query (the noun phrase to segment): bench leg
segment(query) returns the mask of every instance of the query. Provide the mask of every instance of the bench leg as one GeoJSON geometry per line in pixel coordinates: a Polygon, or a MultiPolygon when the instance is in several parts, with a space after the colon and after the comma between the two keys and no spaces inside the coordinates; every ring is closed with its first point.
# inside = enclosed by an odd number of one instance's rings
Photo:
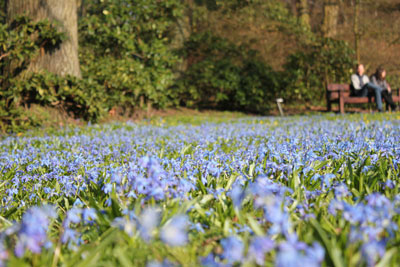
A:
{"type": "Polygon", "coordinates": [[[344,108],[344,100],[343,96],[340,96],[339,99],[339,110],[341,114],[344,114],[345,113],[344,108]]]}

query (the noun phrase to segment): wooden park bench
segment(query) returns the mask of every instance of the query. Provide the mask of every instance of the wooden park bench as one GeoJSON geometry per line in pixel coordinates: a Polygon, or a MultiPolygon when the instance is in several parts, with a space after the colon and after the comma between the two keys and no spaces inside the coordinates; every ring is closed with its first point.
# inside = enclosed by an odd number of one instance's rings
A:
{"type": "MultiPolygon", "coordinates": [[[[345,111],[345,104],[361,104],[366,103],[375,105],[375,97],[370,94],[366,97],[351,96],[350,85],[348,84],[328,84],[326,89],[327,103],[327,110],[331,112],[332,103],[337,103],[339,106],[339,112],[344,115],[345,111]]],[[[395,103],[400,104],[400,99],[399,88],[397,89],[392,89],[392,98],[395,103]]],[[[388,104],[386,104],[386,108],[388,108],[388,104]]],[[[382,99],[383,103],[384,101],[383,97],[382,99]]]]}

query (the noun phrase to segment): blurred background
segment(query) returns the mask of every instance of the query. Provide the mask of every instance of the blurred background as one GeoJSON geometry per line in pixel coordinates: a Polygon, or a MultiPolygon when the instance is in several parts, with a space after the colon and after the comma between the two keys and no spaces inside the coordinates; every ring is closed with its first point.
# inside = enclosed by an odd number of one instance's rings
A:
{"type": "Polygon", "coordinates": [[[330,83],[347,83],[356,63],[363,63],[370,76],[379,65],[387,69],[389,81],[393,88],[400,86],[400,0],[394,0],[205,0],[85,0],[67,1],[45,0],[0,0],[0,87],[0,131],[19,131],[61,118],[95,122],[112,117],[133,117],[159,110],[178,108],[201,110],[226,110],[265,115],[277,113],[276,98],[283,98],[286,109],[296,112],[307,110],[323,110],[325,106],[325,84],[330,83]]]}

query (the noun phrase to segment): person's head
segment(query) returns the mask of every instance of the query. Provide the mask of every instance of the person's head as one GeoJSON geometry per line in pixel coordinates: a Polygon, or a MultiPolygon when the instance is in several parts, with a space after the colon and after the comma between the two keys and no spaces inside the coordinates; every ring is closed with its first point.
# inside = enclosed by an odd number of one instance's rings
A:
{"type": "Polygon", "coordinates": [[[380,67],[382,66],[378,67],[375,74],[376,78],[380,80],[384,80],[386,76],[386,70],[382,67],[380,67]]]}
{"type": "Polygon", "coordinates": [[[358,73],[361,77],[363,75],[365,70],[364,69],[364,65],[362,64],[358,64],[356,67],[357,75],[358,73]]]}

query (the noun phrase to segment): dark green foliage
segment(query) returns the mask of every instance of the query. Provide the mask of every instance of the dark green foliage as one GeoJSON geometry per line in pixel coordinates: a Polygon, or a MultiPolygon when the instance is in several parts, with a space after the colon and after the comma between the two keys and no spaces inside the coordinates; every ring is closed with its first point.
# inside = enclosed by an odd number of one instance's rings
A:
{"type": "Polygon", "coordinates": [[[325,89],[326,83],[349,83],[352,70],[353,72],[354,62],[353,57],[354,51],[350,48],[346,42],[327,38],[323,38],[310,45],[303,51],[296,52],[290,55],[285,66],[285,74],[284,87],[288,89],[283,92],[285,98],[290,101],[296,101],[300,100],[311,104],[317,100],[322,100],[325,94],[325,89]]]}
{"type": "Polygon", "coordinates": [[[0,24],[5,24],[6,20],[6,1],[2,0],[1,2],[0,0],[0,24]]]}
{"type": "Polygon", "coordinates": [[[202,34],[194,35],[191,38],[186,44],[183,55],[188,61],[190,65],[188,69],[177,83],[177,92],[182,104],[192,107],[208,108],[213,107],[222,109],[239,110],[243,111],[263,113],[268,110],[270,104],[274,99],[275,91],[278,86],[277,73],[272,70],[267,64],[257,59],[257,52],[244,46],[237,46],[226,40],[207,32],[202,34]]]}
{"type": "Polygon", "coordinates": [[[81,51],[80,55],[83,77],[92,79],[103,87],[104,100],[109,109],[115,106],[126,107],[135,107],[146,103],[161,108],[174,104],[169,89],[173,83],[175,78],[171,68],[177,63],[178,59],[172,52],[170,46],[169,32],[182,11],[182,3],[178,0],[157,1],[153,0],[130,1],[120,0],[110,0],[100,1],[87,1],[86,14],[80,21],[79,28],[81,51]]]}
{"type": "Polygon", "coordinates": [[[33,125],[38,125],[26,113],[22,106],[26,105],[24,94],[25,89],[18,85],[22,82],[27,83],[23,78],[23,74],[32,59],[39,53],[40,49],[51,49],[58,46],[65,37],[62,33],[58,33],[54,26],[47,21],[43,21],[35,23],[25,17],[18,17],[10,24],[0,24],[0,57],[0,85],[1,89],[0,96],[0,131],[17,130],[25,129],[33,125]]]}
{"type": "Polygon", "coordinates": [[[43,106],[56,107],[67,112],[74,117],[81,118],[90,121],[96,121],[102,112],[101,97],[99,87],[89,79],[85,80],[80,80],[71,76],[61,77],[47,72],[37,73],[31,73],[26,71],[31,60],[35,58],[42,49],[48,51],[57,47],[61,41],[65,39],[64,34],[58,32],[52,24],[47,21],[42,21],[35,23],[31,21],[26,17],[19,17],[9,25],[5,24],[0,26],[0,43],[4,44],[0,49],[0,54],[3,58],[0,62],[0,76],[2,89],[0,95],[0,131],[20,131],[30,127],[40,125],[40,121],[36,121],[35,118],[29,115],[28,109],[31,104],[38,104],[43,106]]]}
{"type": "Polygon", "coordinates": [[[81,80],[73,76],[62,77],[49,73],[44,72],[42,73],[33,73],[28,77],[18,80],[11,86],[9,91],[14,93],[14,95],[19,95],[22,103],[26,106],[28,106],[33,103],[45,106],[59,107],[67,112],[77,118],[82,118],[88,121],[96,121],[102,112],[101,96],[98,93],[98,88],[89,80],[81,80]]]}

